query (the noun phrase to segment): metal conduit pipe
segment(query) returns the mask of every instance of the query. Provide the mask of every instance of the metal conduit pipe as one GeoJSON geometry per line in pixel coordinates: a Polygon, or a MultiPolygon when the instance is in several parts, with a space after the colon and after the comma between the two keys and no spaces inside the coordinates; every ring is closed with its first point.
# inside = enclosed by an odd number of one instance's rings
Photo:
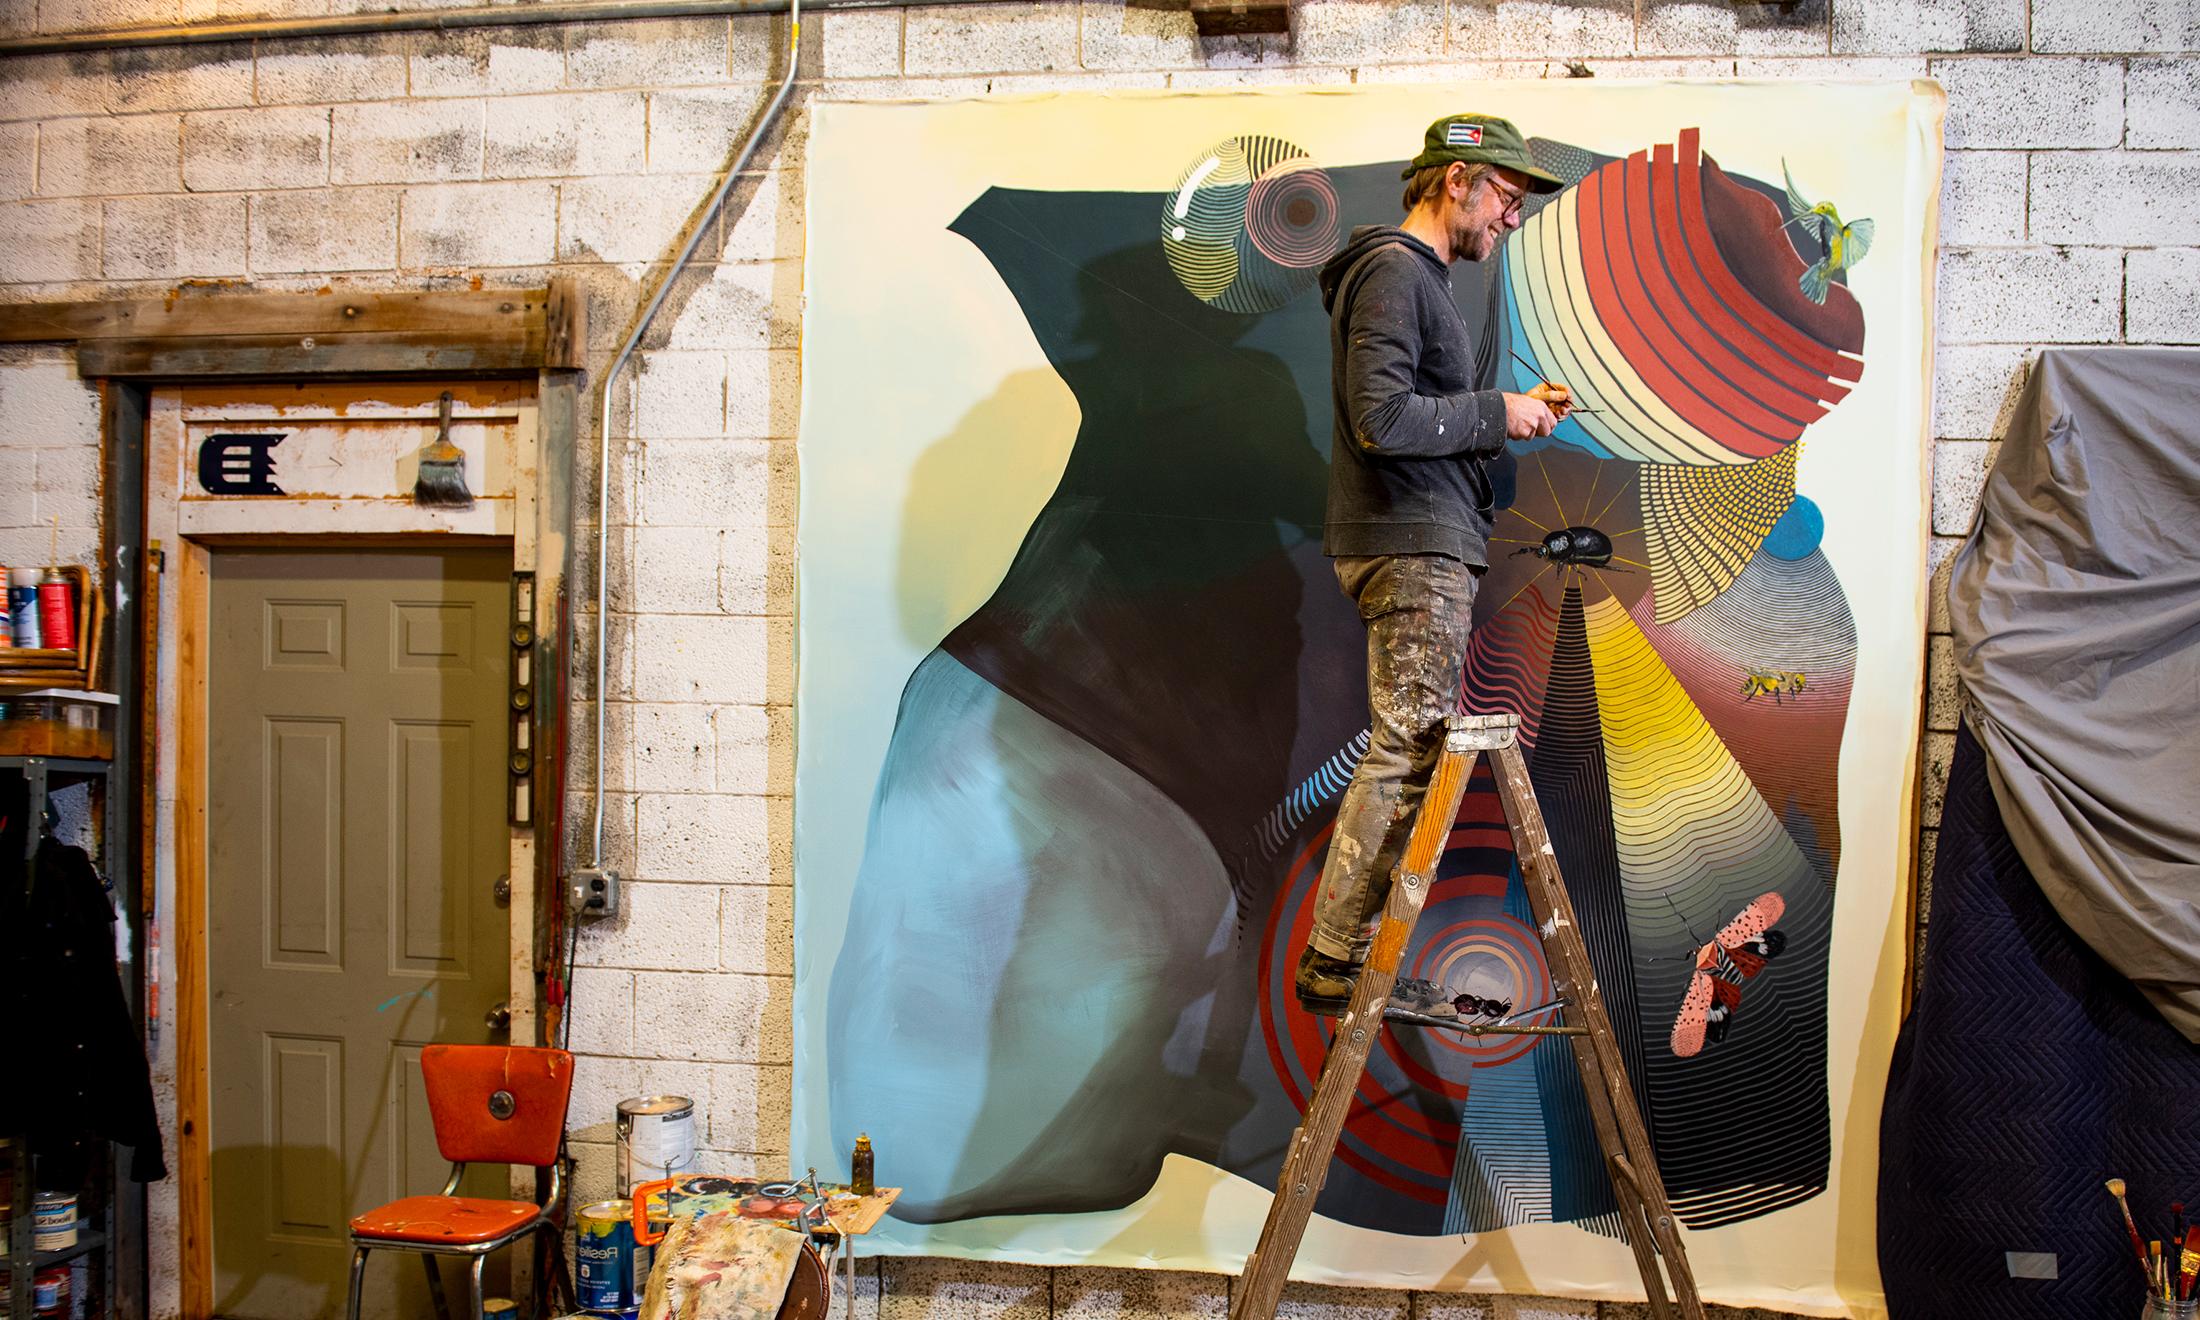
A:
{"type": "Polygon", "coordinates": [[[704,211],[602,381],[599,470],[597,496],[597,560],[595,582],[596,611],[594,796],[589,871],[602,870],[604,817],[607,647],[607,605],[609,478],[613,390],[623,368],[628,363],[740,175],[767,134],[779,118],[794,86],[799,46],[800,0],[787,0],[791,21],[787,67],[774,95],[722,179],[704,211]]]}
{"type": "MultiPolygon", "coordinates": [[[[265,40],[300,39],[413,31],[438,31],[663,18],[763,15],[794,12],[794,0],[581,0],[577,2],[409,12],[384,12],[273,20],[246,20],[0,38],[0,56],[94,51],[265,40]]],[[[811,0],[812,11],[875,10],[956,4],[1003,3],[1007,0],[811,0]]]]}

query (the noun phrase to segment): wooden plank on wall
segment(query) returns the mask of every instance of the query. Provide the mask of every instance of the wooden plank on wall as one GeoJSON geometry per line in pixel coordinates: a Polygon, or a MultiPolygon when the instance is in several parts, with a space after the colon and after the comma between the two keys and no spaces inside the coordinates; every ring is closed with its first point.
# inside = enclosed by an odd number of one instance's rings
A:
{"type": "Polygon", "coordinates": [[[343,334],[474,333],[505,321],[541,332],[548,315],[551,293],[546,289],[517,290],[364,292],[285,294],[243,293],[178,294],[154,300],[0,304],[0,342],[256,335],[322,336],[343,334]]]}
{"type": "Polygon", "coordinates": [[[176,1096],[178,1139],[176,1182],[179,1201],[181,1311],[186,1320],[210,1320],[214,1305],[208,1056],[205,837],[205,743],[206,739],[208,552],[186,541],[180,545],[178,657],[180,676],[180,709],[174,713],[178,735],[175,811],[175,946],[176,1096]]]}
{"type": "Polygon", "coordinates": [[[162,379],[217,375],[477,374],[487,372],[534,372],[544,360],[544,326],[536,324],[490,324],[466,331],[355,333],[328,335],[262,334],[184,337],[85,339],[78,343],[78,369],[83,377],[162,379]]]}

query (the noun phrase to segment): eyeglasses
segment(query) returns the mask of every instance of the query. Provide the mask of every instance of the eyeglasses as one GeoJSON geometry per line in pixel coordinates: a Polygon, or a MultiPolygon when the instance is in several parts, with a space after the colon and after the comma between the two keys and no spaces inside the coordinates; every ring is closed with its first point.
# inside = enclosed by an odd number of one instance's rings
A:
{"type": "Polygon", "coordinates": [[[1493,177],[1486,182],[1506,203],[1505,208],[1501,214],[1502,218],[1509,220],[1519,218],[1528,192],[1525,188],[1515,191],[1505,186],[1493,177]]]}

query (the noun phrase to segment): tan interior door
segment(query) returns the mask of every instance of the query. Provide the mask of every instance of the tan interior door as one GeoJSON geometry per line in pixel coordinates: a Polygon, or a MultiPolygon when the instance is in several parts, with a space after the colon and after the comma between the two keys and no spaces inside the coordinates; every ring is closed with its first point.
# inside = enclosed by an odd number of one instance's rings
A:
{"type": "MultiPolygon", "coordinates": [[[[208,763],[209,1038],[216,1314],[233,1318],[341,1316],[347,1291],[350,1216],[401,1196],[439,1191],[445,1177],[418,1074],[423,1044],[504,1041],[484,1017],[507,996],[508,920],[495,892],[509,853],[505,811],[508,551],[285,552],[216,551],[211,562],[208,763]]],[[[384,1253],[369,1261],[366,1315],[432,1315],[417,1259],[384,1253]]],[[[468,1194],[504,1196],[503,1168],[470,1169],[468,1194]]]]}

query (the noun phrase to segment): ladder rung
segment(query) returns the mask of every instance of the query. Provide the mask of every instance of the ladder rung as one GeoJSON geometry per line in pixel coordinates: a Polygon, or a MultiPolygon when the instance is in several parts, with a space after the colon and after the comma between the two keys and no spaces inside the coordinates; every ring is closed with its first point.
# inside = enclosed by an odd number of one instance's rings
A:
{"type": "Polygon", "coordinates": [[[1385,1008],[1385,1021],[1427,1028],[1453,1030],[1472,1036],[1495,1035],[1542,1035],[1565,1036],[1588,1034],[1586,1028],[1574,1026],[1511,1025],[1500,1022],[1484,1022],[1419,1014],[1396,1008],[1385,1008]]]}

